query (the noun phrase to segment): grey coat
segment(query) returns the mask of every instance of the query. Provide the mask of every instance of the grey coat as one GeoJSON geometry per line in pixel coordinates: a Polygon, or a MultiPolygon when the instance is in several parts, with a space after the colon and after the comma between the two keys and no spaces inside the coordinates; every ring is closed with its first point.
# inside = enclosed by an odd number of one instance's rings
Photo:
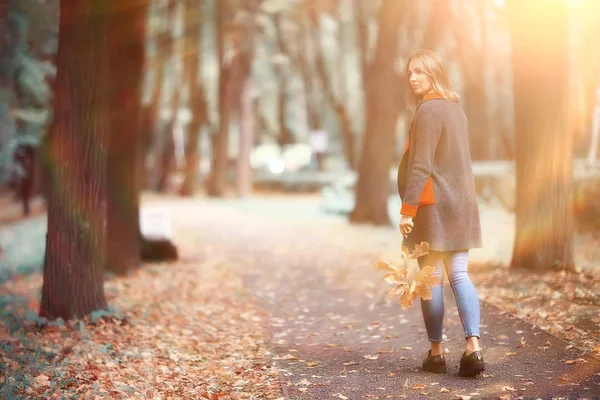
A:
{"type": "Polygon", "coordinates": [[[402,213],[406,215],[415,214],[413,230],[403,242],[410,249],[422,241],[428,242],[432,251],[454,251],[482,247],[480,219],[471,161],[468,133],[467,119],[461,107],[443,99],[432,99],[422,103],[417,109],[410,131],[410,145],[403,158],[398,171],[398,190],[403,204],[402,213]],[[435,204],[421,207],[417,207],[427,179],[432,176],[435,204]]]}

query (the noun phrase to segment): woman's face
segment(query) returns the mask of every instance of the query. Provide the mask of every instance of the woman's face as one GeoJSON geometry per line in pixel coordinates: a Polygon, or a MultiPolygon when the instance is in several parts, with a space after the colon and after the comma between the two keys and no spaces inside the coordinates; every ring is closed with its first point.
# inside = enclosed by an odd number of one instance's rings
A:
{"type": "Polygon", "coordinates": [[[409,63],[408,72],[408,76],[409,82],[414,93],[417,97],[422,96],[426,94],[431,91],[433,87],[430,78],[420,66],[413,60],[409,63]]]}

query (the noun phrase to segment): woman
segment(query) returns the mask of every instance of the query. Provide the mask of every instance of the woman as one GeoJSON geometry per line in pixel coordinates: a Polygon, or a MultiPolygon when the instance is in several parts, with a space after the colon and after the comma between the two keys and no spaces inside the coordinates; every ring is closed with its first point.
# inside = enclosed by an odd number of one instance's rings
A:
{"type": "MultiPolygon", "coordinates": [[[[443,63],[436,53],[426,50],[419,50],[411,56],[407,65],[407,74],[411,88],[407,95],[407,106],[414,114],[408,136],[405,153],[398,171],[398,188],[402,201],[400,229],[409,248],[423,241],[430,244],[430,253],[418,260],[421,266],[431,265],[442,283],[445,269],[455,296],[466,339],[466,349],[460,362],[459,376],[476,376],[484,371],[484,364],[479,345],[480,306],[477,294],[468,274],[468,250],[482,246],[480,221],[474,181],[472,174],[466,116],[458,103],[459,97],[453,90],[443,63]]],[[[442,336],[444,309],[442,287],[441,283],[432,289],[432,299],[420,303],[431,348],[422,364],[424,370],[437,373],[446,373],[446,365],[442,347],[442,336]]]]}

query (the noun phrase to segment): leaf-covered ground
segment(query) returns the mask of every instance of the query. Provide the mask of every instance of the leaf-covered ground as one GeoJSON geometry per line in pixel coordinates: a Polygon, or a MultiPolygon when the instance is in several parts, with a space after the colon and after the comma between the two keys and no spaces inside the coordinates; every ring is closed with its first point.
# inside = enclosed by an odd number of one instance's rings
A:
{"type": "MultiPolygon", "coordinates": [[[[180,243],[186,249],[183,260],[177,263],[148,265],[125,278],[108,279],[104,288],[110,305],[118,311],[120,320],[107,323],[100,319],[95,323],[60,323],[40,330],[35,327],[42,279],[39,272],[23,277],[16,275],[0,287],[0,307],[3,313],[0,328],[0,398],[37,398],[176,399],[189,398],[228,399],[277,398],[280,392],[277,373],[265,344],[264,316],[259,312],[246,292],[238,274],[218,257],[208,256],[206,251],[195,251],[194,231],[179,231],[180,243]]],[[[21,249],[24,259],[29,254],[21,249]]]]}
{"type": "MultiPolygon", "coordinates": [[[[374,267],[374,261],[383,257],[392,260],[399,255],[398,233],[393,229],[348,226],[342,218],[322,214],[314,198],[272,198],[241,201],[200,199],[182,200],[147,196],[144,203],[168,205],[172,210],[177,242],[181,249],[182,261],[171,264],[146,266],[128,277],[107,280],[106,297],[122,319],[113,323],[63,324],[39,331],[35,326],[41,280],[39,273],[26,270],[27,276],[10,274],[11,279],[0,285],[0,358],[0,398],[19,395],[23,398],[152,398],[264,399],[291,398],[437,398],[480,397],[495,390],[507,399],[532,394],[545,383],[527,381],[527,366],[520,357],[538,351],[550,360],[559,359],[566,372],[545,374],[552,384],[568,388],[590,374],[589,354],[600,356],[598,279],[585,274],[548,274],[543,277],[510,270],[488,263],[472,269],[480,297],[495,307],[485,317],[509,322],[496,332],[485,331],[484,349],[499,360],[496,368],[511,368],[511,360],[526,369],[522,376],[505,376],[499,371],[467,387],[455,381],[452,375],[435,381],[414,371],[425,348],[422,325],[416,306],[407,313],[383,299],[389,288],[374,267]],[[350,390],[331,392],[336,382],[327,382],[327,362],[336,368],[335,374],[351,388],[354,375],[377,377],[385,367],[393,386],[374,384],[367,397],[356,397],[350,390]],[[562,345],[534,345],[540,337],[540,327],[569,342],[562,345]],[[536,324],[537,328],[515,328],[511,315],[536,324]],[[411,333],[398,339],[396,330],[409,328],[411,333]],[[350,359],[348,350],[354,350],[361,357],[350,359]]],[[[449,346],[454,363],[461,342],[454,337],[459,327],[455,309],[448,309],[449,346]]],[[[18,240],[13,240],[7,253],[13,260],[21,251],[34,258],[40,255],[18,240]]],[[[0,229],[0,242],[21,237],[17,227],[0,229]]],[[[594,393],[595,387],[581,387],[582,393],[594,393]]]]}

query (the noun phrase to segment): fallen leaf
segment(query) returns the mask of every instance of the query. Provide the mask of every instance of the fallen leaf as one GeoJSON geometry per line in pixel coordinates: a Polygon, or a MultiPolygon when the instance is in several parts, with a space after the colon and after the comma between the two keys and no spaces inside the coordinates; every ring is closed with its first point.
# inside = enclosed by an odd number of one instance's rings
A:
{"type": "Polygon", "coordinates": [[[565,361],[565,364],[570,365],[576,364],[580,364],[587,363],[587,360],[586,360],[582,358],[576,358],[578,359],[570,360],[565,361]]]}

